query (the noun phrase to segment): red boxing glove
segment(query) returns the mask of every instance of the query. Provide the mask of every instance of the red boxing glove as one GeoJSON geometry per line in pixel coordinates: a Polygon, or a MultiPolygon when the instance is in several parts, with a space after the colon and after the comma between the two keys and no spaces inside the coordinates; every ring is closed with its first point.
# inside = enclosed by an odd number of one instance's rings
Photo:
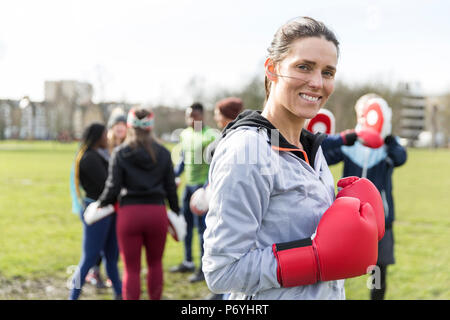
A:
{"type": "Polygon", "coordinates": [[[277,278],[281,286],[288,287],[313,284],[319,281],[328,281],[356,277],[367,273],[369,267],[376,264],[378,253],[376,220],[371,205],[367,203],[361,203],[357,198],[343,197],[336,200],[323,215],[319,223],[314,239],[309,238],[285,243],[274,244],[272,248],[277,262],[277,278]]]}
{"type": "Polygon", "coordinates": [[[374,211],[377,223],[378,231],[378,240],[382,240],[380,239],[383,238],[385,231],[385,220],[384,207],[382,199],[380,193],[374,184],[368,179],[351,176],[339,180],[337,184],[338,188],[342,188],[338,193],[336,197],[337,199],[341,197],[353,197],[358,198],[362,203],[366,202],[370,203],[374,211]]]}
{"type": "Polygon", "coordinates": [[[361,129],[356,131],[357,137],[358,135],[358,140],[364,145],[371,148],[377,148],[381,147],[384,143],[384,141],[379,133],[373,129],[369,128],[363,128],[361,129]]]}

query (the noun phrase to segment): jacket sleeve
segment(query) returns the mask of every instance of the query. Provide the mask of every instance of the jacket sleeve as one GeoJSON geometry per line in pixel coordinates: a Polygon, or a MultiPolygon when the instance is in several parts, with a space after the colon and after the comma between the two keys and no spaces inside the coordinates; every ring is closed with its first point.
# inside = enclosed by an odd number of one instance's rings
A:
{"type": "Polygon", "coordinates": [[[338,134],[336,135],[330,135],[323,141],[321,145],[323,152],[324,155],[328,165],[331,165],[336,164],[344,160],[344,156],[342,152],[341,148],[344,144],[342,137],[338,134]]]}
{"type": "Polygon", "coordinates": [[[171,210],[178,214],[180,211],[178,200],[177,189],[175,181],[175,176],[172,161],[170,155],[171,154],[167,151],[168,155],[168,159],[164,177],[163,180],[164,187],[166,194],[167,199],[171,210]]]}
{"type": "Polygon", "coordinates": [[[175,167],[174,172],[175,177],[178,177],[183,173],[185,165],[184,160],[184,152],[182,151],[180,155],[180,157],[179,161],[175,167]]]}
{"type": "Polygon", "coordinates": [[[121,166],[120,167],[118,152],[115,150],[111,156],[109,163],[108,172],[108,177],[106,181],[105,187],[99,199],[100,204],[99,207],[103,207],[109,204],[114,204],[116,202],[121,190],[123,178],[123,170],[121,166]]]}
{"type": "MultiPolygon", "coordinates": [[[[257,235],[262,223],[263,217],[268,208],[273,176],[261,174],[261,166],[257,164],[240,164],[239,157],[246,155],[244,140],[238,137],[220,145],[211,164],[210,175],[211,198],[208,212],[206,216],[206,230],[204,234],[204,254],[202,260],[202,266],[206,281],[210,290],[217,293],[236,292],[251,295],[270,288],[279,288],[276,273],[277,264],[271,246],[261,248],[257,248],[257,235]]],[[[267,141],[264,145],[267,149],[267,141]]]]}
{"type": "Polygon", "coordinates": [[[385,140],[385,142],[387,146],[387,151],[388,157],[392,160],[394,167],[400,166],[404,164],[406,162],[407,158],[407,153],[405,148],[399,144],[398,139],[394,136],[390,137],[390,138],[385,140]]]}

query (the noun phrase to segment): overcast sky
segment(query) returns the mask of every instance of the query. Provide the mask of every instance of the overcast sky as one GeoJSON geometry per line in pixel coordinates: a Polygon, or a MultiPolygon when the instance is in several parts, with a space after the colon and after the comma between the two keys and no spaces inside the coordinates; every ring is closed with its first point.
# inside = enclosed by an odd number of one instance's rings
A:
{"type": "Polygon", "coordinates": [[[238,88],[256,74],[262,74],[266,50],[277,28],[292,17],[308,15],[324,22],[335,31],[341,43],[341,56],[338,66],[337,78],[351,83],[373,79],[391,83],[399,81],[420,81],[426,94],[437,94],[450,91],[450,1],[403,1],[398,0],[380,1],[300,1],[230,0],[226,1],[204,0],[101,1],[91,0],[43,0],[35,1],[16,0],[0,2],[0,98],[18,99],[27,94],[33,100],[42,100],[44,96],[44,80],[73,79],[93,83],[95,90],[94,101],[126,99],[131,102],[185,104],[193,99],[187,83],[195,76],[207,92],[219,88],[238,88]]]}

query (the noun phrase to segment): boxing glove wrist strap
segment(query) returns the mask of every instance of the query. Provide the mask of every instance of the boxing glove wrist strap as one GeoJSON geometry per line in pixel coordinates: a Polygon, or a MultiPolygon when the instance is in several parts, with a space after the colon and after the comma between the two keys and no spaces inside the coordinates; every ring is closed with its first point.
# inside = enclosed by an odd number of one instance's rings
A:
{"type": "Polygon", "coordinates": [[[272,249],[277,262],[277,279],[282,287],[289,287],[312,284],[316,283],[320,278],[320,276],[317,255],[313,241],[309,238],[289,242],[273,244],[272,249]]]}

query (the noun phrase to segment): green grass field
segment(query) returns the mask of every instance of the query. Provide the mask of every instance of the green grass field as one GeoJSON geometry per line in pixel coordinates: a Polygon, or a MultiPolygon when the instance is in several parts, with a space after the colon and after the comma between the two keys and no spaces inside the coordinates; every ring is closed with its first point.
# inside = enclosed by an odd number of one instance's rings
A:
{"type": "MultiPolygon", "coordinates": [[[[82,227],[78,217],[72,213],[68,182],[70,169],[77,145],[52,142],[29,142],[7,141],[0,143],[0,299],[65,299],[69,293],[64,284],[69,277],[66,268],[78,264],[81,252],[82,227]],[[2,292],[4,286],[12,288],[2,292]],[[34,286],[29,283],[45,284],[34,286]],[[51,296],[47,291],[56,292],[51,296]]],[[[389,267],[387,299],[450,299],[450,252],[448,248],[450,241],[450,150],[426,150],[410,149],[407,163],[394,171],[394,195],[397,219],[394,225],[396,264],[389,267]]],[[[190,284],[187,279],[188,274],[176,275],[165,272],[163,297],[167,299],[203,299],[209,292],[204,283],[190,284]]],[[[346,280],[347,299],[368,299],[367,276],[346,280]]],[[[168,237],[163,261],[165,270],[181,261],[183,246],[168,237]]],[[[111,299],[111,291],[98,292],[86,289],[82,299],[111,299]]],[[[330,167],[336,179],[340,177],[341,165],[330,167]]],[[[198,244],[195,242],[195,257],[198,264],[198,244]]],[[[146,298],[144,276],[142,298],[146,298]]]]}

